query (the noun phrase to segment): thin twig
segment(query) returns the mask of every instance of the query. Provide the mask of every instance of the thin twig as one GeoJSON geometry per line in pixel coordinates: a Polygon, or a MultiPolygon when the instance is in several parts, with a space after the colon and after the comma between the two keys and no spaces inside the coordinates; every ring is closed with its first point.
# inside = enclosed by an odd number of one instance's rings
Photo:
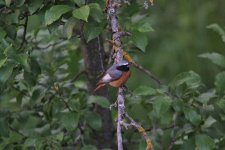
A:
{"type": "Polygon", "coordinates": [[[17,129],[16,129],[11,126],[9,126],[9,129],[14,132],[24,137],[28,137],[22,133],[17,129]]]}
{"type": "Polygon", "coordinates": [[[19,50],[23,47],[26,42],[26,35],[27,31],[28,19],[28,14],[27,13],[29,12],[26,12],[25,15],[25,20],[23,33],[22,40],[22,42],[19,48],[19,50]]]}
{"type": "Polygon", "coordinates": [[[42,46],[44,47],[37,46],[37,49],[47,49],[51,47],[55,47],[57,45],[62,43],[62,41],[60,40],[51,44],[46,45],[48,46],[42,46]]]}
{"type": "Polygon", "coordinates": [[[62,93],[61,89],[58,84],[54,84],[53,88],[58,95],[60,100],[64,103],[65,107],[71,112],[73,112],[73,110],[69,105],[67,101],[65,101],[62,95],[62,93]]]}
{"type": "Polygon", "coordinates": [[[80,76],[84,74],[87,75],[87,72],[84,70],[80,71],[71,81],[73,82],[77,80],[80,76]]]}
{"type": "Polygon", "coordinates": [[[132,65],[139,70],[143,72],[148,76],[155,81],[160,85],[164,84],[161,80],[150,71],[144,68],[142,67],[144,66],[140,66],[142,65],[135,63],[137,62],[132,61],[132,65]]]}
{"type": "Polygon", "coordinates": [[[60,98],[63,102],[66,107],[70,112],[74,112],[67,102],[61,97],[60,98]]]}
{"type": "Polygon", "coordinates": [[[161,80],[148,70],[143,68],[140,64],[136,63],[129,54],[125,51],[123,51],[123,55],[125,59],[135,67],[146,74],[148,76],[152,79],[156,81],[159,85],[162,85],[163,83],[161,80]]]}
{"type": "MultiPolygon", "coordinates": [[[[134,61],[130,55],[125,51],[123,49],[123,55],[125,59],[129,62],[136,68],[144,73],[153,80],[157,82],[159,85],[163,85],[165,83],[162,81],[155,75],[149,70],[146,69],[142,66],[134,61]]],[[[113,45],[112,52],[111,50],[110,58],[113,56],[115,49],[114,43],[115,44],[114,40],[107,40],[109,43],[113,45]]],[[[121,33],[129,33],[127,32],[118,32],[121,33]]],[[[109,59],[109,63],[111,63],[111,59],[109,59]]]]}
{"type": "Polygon", "coordinates": [[[103,73],[105,71],[103,63],[102,49],[100,42],[100,37],[99,36],[97,37],[98,43],[98,47],[99,55],[101,62],[101,67],[103,73]]]}
{"type": "MultiPolygon", "coordinates": [[[[168,127],[162,128],[158,128],[164,131],[166,130],[173,129],[177,126],[174,124],[173,124],[168,127]]],[[[146,132],[151,131],[152,131],[153,128],[150,128],[145,130],[146,132]]]]}

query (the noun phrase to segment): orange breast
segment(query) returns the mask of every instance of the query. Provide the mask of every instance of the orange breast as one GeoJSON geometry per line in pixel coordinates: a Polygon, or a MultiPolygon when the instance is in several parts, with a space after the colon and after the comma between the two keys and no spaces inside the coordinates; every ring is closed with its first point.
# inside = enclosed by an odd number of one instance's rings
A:
{"type": "Polygon", "coordinates": [[[123,85],[124,83],[125,85],[125,83],[129,78],[131,74],[131,73],[129,70],[128,72],[124,72],[121,77],[117,80],[110,82],[109,84],[114,87],[119,87],[123,85]]]}

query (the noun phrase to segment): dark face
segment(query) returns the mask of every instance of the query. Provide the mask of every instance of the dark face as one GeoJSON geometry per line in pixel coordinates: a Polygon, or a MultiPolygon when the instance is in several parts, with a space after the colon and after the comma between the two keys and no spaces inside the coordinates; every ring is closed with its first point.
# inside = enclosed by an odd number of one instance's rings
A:
{"type": "Polygon", "coordinates": [[[121,71],[125,72],[129,71],[129,66],[127,65],[121,65],[123,66],[118,66],[117,69],[121,71]]]}

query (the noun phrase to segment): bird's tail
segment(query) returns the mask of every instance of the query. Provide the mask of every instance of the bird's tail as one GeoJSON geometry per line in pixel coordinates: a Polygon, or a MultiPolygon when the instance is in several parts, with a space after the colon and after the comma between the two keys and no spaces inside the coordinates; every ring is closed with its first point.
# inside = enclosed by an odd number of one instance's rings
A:
{"type": "Polygon", "coordinates": [[[94,89],[93,93],[94,93],[100,89],[101,88],[105,86],[107,84],[103,83],[99,83],[98,85],[97,83],[97,87],[94,89]]]}

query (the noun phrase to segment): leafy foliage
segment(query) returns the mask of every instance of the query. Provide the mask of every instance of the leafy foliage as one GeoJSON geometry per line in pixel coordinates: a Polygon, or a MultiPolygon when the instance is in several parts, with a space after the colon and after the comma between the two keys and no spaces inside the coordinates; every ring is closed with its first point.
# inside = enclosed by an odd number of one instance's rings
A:
{"type": "Polygon", "coordinates": [[[210,60],[215,64],[219,66],[224,68],[225,66],[225,57],[223,55],[216,53],[207,53],[199,55],[199,57],[204,58],[208,58],[210,60]]]}
{"type": "Polygon", "coordinates": [[[45,21],[46,25],[50,25],[51,24],[55,21],[59,19],[63,14],[71,10],[72,9],[68,6],[66,5],[54,5],[56,6],[52,6],[48,11],[46,11],[45,17],[45,21]]]}
{"type": "MultiPolygon", "coordinates": [[[[99,113],[94,111],[95,106],[108,108],[111,102],[102,97],[89,95],[85,76],[74,80],[74,76],[83,69],[82,47],[81,36],[88,42],[101,35],[105,39],[109,39],[110,35],[106,30],[107,22],[107,14],[102,13],[105,7],[103,1],[97,1],[87,4],[82,0],[59,1],[41,0],[26,1],[22,0],[0,0],[0,106],[0,149],[68,149],[97,150],[95,143],[98,139],[93,138],[95,133],[100,131],[102,127],[102,117],[99,113]]],[[[141,1],[132,1],[130,5],[121,7],[119,14],[121,29],[132,33],[132,37],[124,39],[125,49],[133,53],[135,59],[139,62],[151,66],[153,70],[169,80],[173,74],[173,78],[168,85],[156,86],[147,84],[147,80],[142,73],[133,75],[128,84],[129,89],[134,89],[133,95],[127,94],[126,107],[127,111],[148,130],[153,142],[155,149],[177,149],[181,150],[194,149],[203,150],[220,149],[225,147],[224,137],[225,133],[224,125],[225,111],[225,74],[224,70],[225,60],[223,51],[207,52],[199,51],[195,52],[196,49],[206,49],[198,39],[205,39],[196,35],[199,31],[200,22],[197,30],[189,27],[191,23],[187,16],[191,8],[183,1],[182,5],[187,7],[174,11],[177,2],[159,2],[160,8],[165,7],[165,11],[158,10],[158,6],[148,10],[143,10],[141,1]],[[198,55],[202,58],[210,59],[208,66],[202,59],[197,59],[201,65],[196,65],[194,58],[198,55]],[[198,41],[198,45],[191,45],[186,41],[198,41]],[[211,68],[206,72],[201,72],[201,68],[211,68]],[[174,69],[178,72],[186,71],[174,76],[174,69]],[[137,49],[146,53],[139,56],[137,49]],[[170,21],[174,17],[179,17],[178,21],[170,21]],[[173,27],[175,23],[179,26],[174,31],[173,27]],[[160,35],[160,42],[155,36],[160,35]],[[159,18],[153,11],[159,13],[159,18]],[[179,62],[171,58],[178,58],[179,62]],[[212,86],[207,82],[212,81],[212,86]],[[146,84],[142,85],[142,79],[146,84]],[[165,31],[166,27],[170,31],[165,31]],[[211,79],[208,75],[213,75],[211,79]]],[[[125,147],[130,150],[144,149],[145,145],[144,139],[137,133],[133,131],[124,131],[125,147]]],[[[215,3],[211,9],[212,2],[208,0],[200,7],[197,2],[198,12],[196,16],[201,17],[209,10],[217,8],[215,3]]],[[[215,23],[206,27],[218,32],[224,42],[224,28],[215,23]]],[[[219,49],[220,44],[212,38],[212,45],[208,42],[208,49],[219,49]]],[[[104,43],[104,48],[110,52],[110,49],[104,43]]],[[[115,113],[112,109],[112,118],[116,118],[115,113]]],[[[113,98],[113,94],[109,96],[113,98]]]]}
{"type": "Polygon", "coordinates": [[[73,15],[75,18],[83,20],[87,22],[88,21],[88,17],[90,12],[90,9],[88,5],[84,5],[86,6],[83,6],[78,9],[76,9],[73,11],[73,15]]]}

